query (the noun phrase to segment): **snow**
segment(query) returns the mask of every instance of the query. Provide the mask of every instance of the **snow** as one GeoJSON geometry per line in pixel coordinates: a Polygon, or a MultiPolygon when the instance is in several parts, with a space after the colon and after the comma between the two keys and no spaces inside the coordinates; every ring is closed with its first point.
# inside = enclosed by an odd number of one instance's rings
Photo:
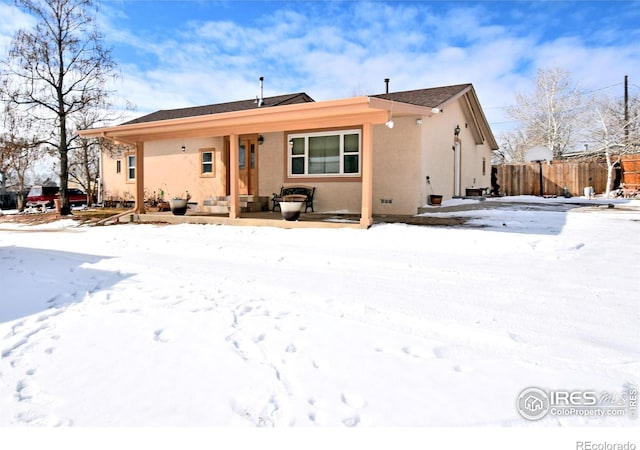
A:
{"type": "Polygon", "coordinates": [[[616,202],[615,207],[575,205],[575,199],[520,199],[516,202],[477,202],[462,210],[427,213],[469,218],[466,226],[440,227],[381,224],[368,229],[290,229],[204,225],[119,225],[103,227],[78,226],[72,219],[32,226],[0,221],[0,425],[22,426],[197,427],[275,426],[280,427],[431,427],[466,426],[477,427],[638,426],[630,417],[547,417],[534,423],[521,418],[515,408],[517,395],[526,387],[620,391],[640,384],[638,277],[640,201],[616,202]]]}

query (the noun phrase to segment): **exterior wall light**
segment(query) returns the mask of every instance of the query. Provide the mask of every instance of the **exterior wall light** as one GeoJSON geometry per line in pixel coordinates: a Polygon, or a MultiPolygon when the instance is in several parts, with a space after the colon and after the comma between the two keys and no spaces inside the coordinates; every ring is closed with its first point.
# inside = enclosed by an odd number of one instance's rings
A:
{"type": "Polygon", "coordinates": [[[181,147],[181,151],[184,153],[186,151],[186,147],[184,145],[181,147]]]}
{"type": "Polygon", "coordinates": [[[391,106],[389,114],[389,120],[384,124],[390,129],[392,129],[394,127],[393,116],[393,101],[391,101],[391,106]]]}
{"type": "Polygon", "coordinates": [[[264,137],[261,135],[259,135],[257,141],[259,145],[262,145],[264,142],[264,137]]]}
{"type": "Polygon", "coordinates": [[[419,119],[416,119],[416,125],[418,126],[422,126],[423,122],[421,118],[417,118],[419,119]]]}
{"type": "Polygon", "coordinates": [[[454,136],[457,137],[459,136],[461,130],[459,125],[458,124],[454,130],[454,136]]]}

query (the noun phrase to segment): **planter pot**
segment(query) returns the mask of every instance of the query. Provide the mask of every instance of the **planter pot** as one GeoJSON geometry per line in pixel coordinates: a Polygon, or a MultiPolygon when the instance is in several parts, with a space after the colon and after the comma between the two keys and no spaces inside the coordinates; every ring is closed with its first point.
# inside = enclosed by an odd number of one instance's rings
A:
{"type": "Polygon", "coordinates": [[[293,221],[298,220],[303,202],[295,201],[281,201],[279,203],[282,217],[288,221],[293,221]]]}
{"type": "Polygon", "coordinates": [[[159,201],[157,205],[158,209],[159,212],[168,211],[172,210],[171,209],[170,203],[167,201],[159,201]]]}
{"type": "Polygon", "coordinates": [[[185,199],[171,199],[170,201],[169,199],[170,208],[173,214],[176,215],[185,215],[185,214],[187,210],[188,201],[185,199]]]}
{"type": "Polygon", "coordinates": [[[483,194],[484,189],[480,188],[466,188],[466,196],[482,196],[483,194]]]}
{"type": "Polygon", "coordinates": [[[441,195],[429,195],[429,205],[439,206],[441,205],[443,196],[441,195]]]}

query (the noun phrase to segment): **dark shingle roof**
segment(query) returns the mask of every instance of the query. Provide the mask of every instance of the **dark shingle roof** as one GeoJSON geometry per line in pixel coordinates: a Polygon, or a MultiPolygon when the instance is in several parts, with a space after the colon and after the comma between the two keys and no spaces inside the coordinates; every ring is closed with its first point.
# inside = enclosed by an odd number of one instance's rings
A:
{"type": "MultiPolygon", "coordinates": [[[[247,100],[224,103],[167,110],[160,110],[124,123],[123,125],[133,124],[166,120],[215,114],[254,109],[259,108],[255,99],[247,100]]],[[[261,108],[301,103],[314,102],[312,98],[305,93],[290,94],[263,98],[264,102],[261,108]]]]}
{"type": "Polygon", "coordinates": [[[373,97],[426,107],[436,107],[471,87],[471,84],[456,85],[424,89],[384,94],[373,95],[373,97]]]}
{"type": "MultiPolygon", "coordinates": [[[[259,107],[254,99],[224,103],[167,110],[160,110],[124,123],[126,125],[207,115],[255,109],[259,107]]],[[[469,88],[471,84],[456,85],[384,94],[373,95],[373,97],[421,106],[430,107],[438,106],[469,88]]],[[[267,107],[313,102],[315,101],[305,93],[295,93],[265,98],[262,108],[267,107]]]]}

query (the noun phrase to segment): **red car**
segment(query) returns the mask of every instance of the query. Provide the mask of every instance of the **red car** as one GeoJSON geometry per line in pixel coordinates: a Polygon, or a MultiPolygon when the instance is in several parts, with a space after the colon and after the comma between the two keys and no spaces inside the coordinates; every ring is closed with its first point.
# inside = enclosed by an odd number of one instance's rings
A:
{"type": "Polygon", "coordinates": [[[30,190],[27,195],[27,207],[52,207],[54,204],[54,200],[60,189],[56,186],[33,186],[30,190]]]}
{"type": "MultiPolygon", "coordinates": [[[[67,191],[70,205],[74,206],[77,205],[87,205],[87,194],[79,189],[68,189],[67,191]]],[[[55,196],[55,198],[60,198],[60,194],[58,192],[55,196]]]]}

